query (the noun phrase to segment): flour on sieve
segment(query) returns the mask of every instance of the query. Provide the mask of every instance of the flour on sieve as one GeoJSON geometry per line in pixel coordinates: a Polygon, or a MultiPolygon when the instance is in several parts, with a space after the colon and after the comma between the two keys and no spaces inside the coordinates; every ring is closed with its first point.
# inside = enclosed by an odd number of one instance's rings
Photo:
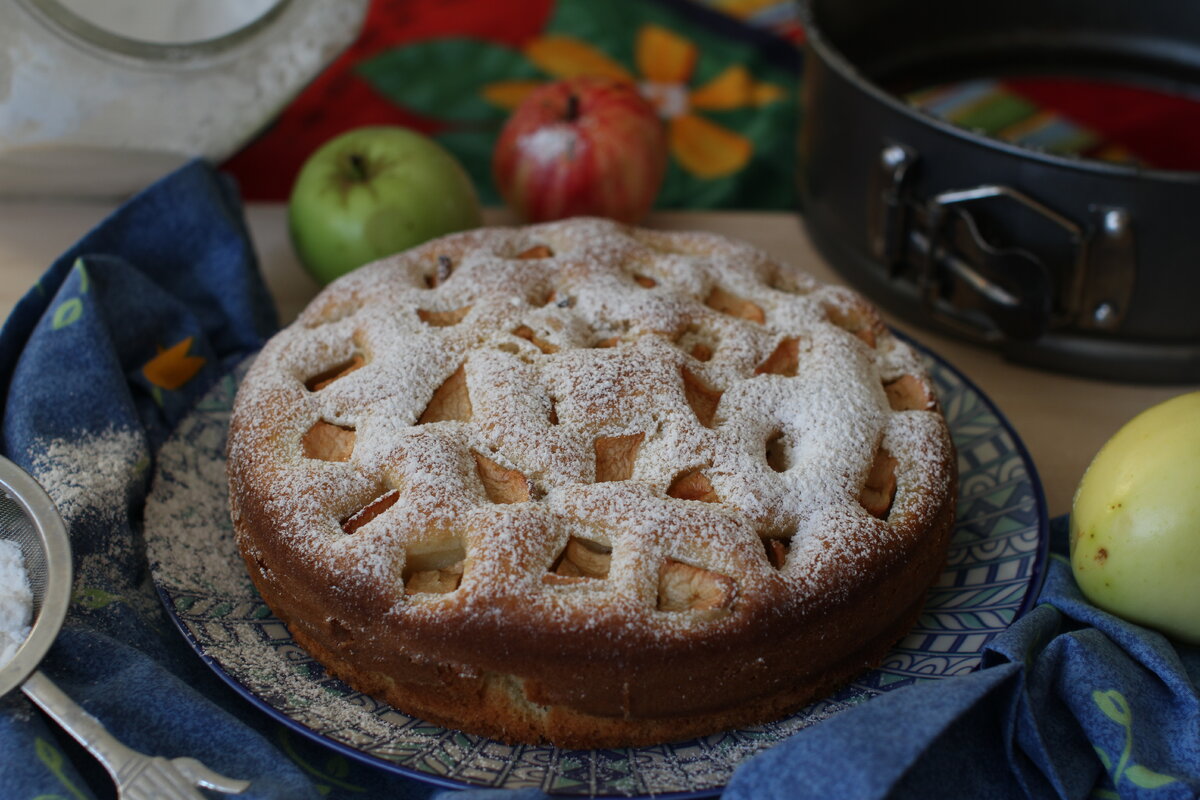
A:
{"type": "Polygon", "coordinates": [[[14,540],[0,540],[0,668],[8,663],[29,634],[32,611],[32,595],[20,547],[14,540]]]}

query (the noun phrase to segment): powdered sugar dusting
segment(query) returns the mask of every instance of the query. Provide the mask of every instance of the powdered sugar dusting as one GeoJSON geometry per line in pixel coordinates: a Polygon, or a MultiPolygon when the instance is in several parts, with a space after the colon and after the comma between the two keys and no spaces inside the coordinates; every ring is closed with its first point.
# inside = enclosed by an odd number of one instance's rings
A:
{"type": "MultiPolygon", "coordinates": [[[[601,640],[641,681],[621,702],[633,724],[648,714],[629,712],[667,668],[647,666],[641,653],[741,647],[705,688],[673,677],[671,715],[685,716],[710,691],[750,703],[756,687],[795,667],[795,680],[827,668],[906,613],[940,559],[954,476],[948,434],[940,413],[889,397],[885,375],[898,372],[931,397],[932,389],[916,354],[893,338],[872,306],[847,288],[819,285],[747,245],[703,234],[652,234],[596,218],[454,235],[360,269],[328,287],[293,325],[270,340],[245,377],[231,418],[228,457],[232,517],[238,541],[259,589],[291,622],[334,651],[351,641],[353,669],[408,670],[374,665],[399,653],[452,670],[462,667],[559,688],[563,676],[545,677],[509,651],[554,653],[563,664],[582,664],[601,640]],[[827,634],[809,620],[856,597],[866,620],[810,663],[784,654],[777,642],[822,642],[827,634]],[[916,578],[885,597],[881,578],[889,564],[917,562],[916,578]],[[579,573],[570,548],[604,550],[597,571],[579,573]],[[344,524],[386,495],[390,500],[352,526],[344,524]]],[[[526,714],[541,714],[528,686],[511,692],[526,714]]]]}
{"type": "Polygon", "coordinates": [[[687,614],[658,614],[647,588],[663,559],[674,557],[751,585],[777,585],[760,537],[790,537],[793,554],[780,572],[793,598],[834,587],[824,573],[854,567],[864,542],[887,540],[887,522],[868,515],[856,500],[881,442],[899,460],[897,508],[917,513],[921,493],[945,491],[948,447],[944,424],[936,412],[891,410],[882,383],[908,373],[928,381],[914,351],[890,335],[871,307],[845,288],[820,285],[746,245],[710,235],[639,231],[601,220],[578,220],[519,229],[495,229],[454,236],[364,268],[327,288],[300,320],[269,343],[239,395],[231,454],[236,499],[241,491],[262,492],[291,548],[312,558],[350,548],[356,557],[335,560],[392,588],[394,614],[432,613],[420,597],[405,597],[400,575],[408,549],[457,529],[471,561],[462,583],[476,605],[521,578],[530,602],[550,620],[596,602],[592,592],[565,592],[538,584],[573,531],[584,529],[613,548],[613,569],[606,584],[614,597],[640,598],[626,624],[663,635],[707,623],[687,614]],[[529,503],[496,508],[482,490],[472,453],[479,453],[527,478],[534,494],[529,503]],[[630,478],[619,486],[593,483],[598,438],[641,435],[630,478]],[[299,443],[318,419],[354,431],[354,451],[348,463],[303,458],[299,443]],[[424,411],[462,369],[470,419],[419,423],[424,411]],[[337,522],[377,496],[376,489],[397,489],[400,500],[344,542],[337,522]],[[674,479],[689,470],[703,470],[720,502],[679,501],[666,495],[674,479]],[[720,399],[711,425],[701,424],[681,377],[685,370],[720,399]],[[758,374],[773,351],[786,339],[798,340],[795,375],[758,374]],[[314,393],[303,382],[358,353],[367,363],[314,393]],[[765,447],[773,437],[783,437],[787,470],[769,467],[765,447]],[[514,570],[522,537],[537,535],[546,543],[514,570]],[[473,535],[482,519],[502,519],[511,536],[473,535]],[[429,314],[461,309],[461,322],[428,325],[429,314]],[[704,343],[712,353],[703,361],[680,344],[704,343]],[[528,260],[518,255],[541,244],[553,255],[528,260]],[[922,425],[896,423],[907,416],[925,418],[922,425]]]}
{"type": "Polygon", "coordinates": [[[0,669],[13,658],[17,650],[28,636],[30,631],[33,598],[20,547],[16,541],[0,539],[0,669]]]}
{"type": "MultiPolygon", "coordinates": [[[[151,495],[154,501],[146,503],[144,515],[145,529],[158,533],[149,549],[151,571],[160,581],[162,561],[188,565],[189,590],[199,589],[221,595],[236,596],[253,590],[243,564],[235,551],[212,548],[212,525],[232,538],[232,524],[229,519],[224,460],[211,458],[211,454],[224,452],[226,427],[221,424],[185,427],[160,448],[151,495]]],[[[232,396],[234,381],[229,377],[222,388],[232,396]]],[[[221,411],[222,420],[227,424],[228,414],[221,411]]]]}

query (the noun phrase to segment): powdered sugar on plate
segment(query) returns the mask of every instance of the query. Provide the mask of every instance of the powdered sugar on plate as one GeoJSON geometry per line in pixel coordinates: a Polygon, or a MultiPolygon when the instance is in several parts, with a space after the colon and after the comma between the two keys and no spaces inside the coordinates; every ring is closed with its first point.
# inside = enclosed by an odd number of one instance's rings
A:
{"type": "MultiPolygon", "coordinates": [[[[188,589],[226,596],[246,596],[254,593],[237,550],[213,547],[213,533],[232,540],[233,530],[229,518],[224,460],[225,426],[218,425],[185,426],[160,450],[151,501],[147,503],[144,516],[152,569],[163,560],[186,567],[188,589]]],[[[212,392],[211,397],[224,398],[235,390],[235,379],[228,375],[212,392]]],[[[212,399],[205,399],[199,409],[213,407],[212,399]]]]}
{"type": "Polygon", "coordinates": [[[0,669],[10,661],[29,634],[32,612],[32,595],[19,544],[15,541],[0,539],[0,669]]]}

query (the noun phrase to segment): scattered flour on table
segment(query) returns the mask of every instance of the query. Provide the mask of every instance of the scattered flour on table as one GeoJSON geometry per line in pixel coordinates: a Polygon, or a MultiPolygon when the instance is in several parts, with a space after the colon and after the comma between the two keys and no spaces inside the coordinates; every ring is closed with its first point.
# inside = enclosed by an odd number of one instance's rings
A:
{"type": "MultiPolygon", "coordinates": [[[[94,588],[118,592],[134,578],[129,566],[137,560],[135,537],[131,529],[131,504],[150,460],[144,435],[139,429],[111,426],[101,431],[73,437],[37,440],[32,446],[30,472],[45,490],[57,508],[73,538],[83,536],[94,549],[87,552],[75,549],[75,588],[94,588]]],[[[157,611],[158,601],[152,592],[120,592],[122,599],[137,604],[142,614],[157,611]]]]}
{"type": "Polygon", "coordinates": [[[29,633],[32,613],[32,595],[20,547],[16,541],[0,540],[0,669],[10,661],[29,633]]]}
{"type": "Polygon", "coordinates": [[[111,427],[105,431],[76,438],[63,438],[37,442],[32,450],[35,454],[31,467],[34,476],[50,496],[68,525],[77,521],[114,522],[126,513],[130,488],[135,485],[138,472],[148,463],[148,454],[144,438],[138,430],[111,427]]]}

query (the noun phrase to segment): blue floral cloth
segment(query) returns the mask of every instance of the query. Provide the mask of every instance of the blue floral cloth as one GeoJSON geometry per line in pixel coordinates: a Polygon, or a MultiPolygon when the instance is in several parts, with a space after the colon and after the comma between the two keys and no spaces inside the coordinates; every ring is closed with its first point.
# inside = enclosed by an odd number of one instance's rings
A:
{"type": "MultiPolygon", "coordinates": [[[[234,693],[201,662],[168,620],[150,580],[140,534],[141,510],[158,447],[196,400],[237,362],[260,346],[277,326],[232,185],[197,161],[134,198],[53,264],[0,330],[0,386],[5,388],[3,453],[40,479],[62,510],[72,538],[77,582],[66,626],[43,665],[44,671],[126,744],[165,758],[192,755],[224,775],[252,781],[245,798],[540,798],[539,791],[450,793],[352,760],[289,732],[234,693]]],[[[915,684],[853,707],[744,763],[723,793],[728,798],[1087,798],[1194,798],[1200,795],[1200,651],[1101,612],[1080,596],[1066,561],[1065,519],[1052,524],[1052,554],[1039,605],[990,643],[982,669],[965,676],[915,684]]],[[[18,691],[0,700],[0,798],[110,797],[112,783],[83,750],[49,724],[18,691]]]]}

